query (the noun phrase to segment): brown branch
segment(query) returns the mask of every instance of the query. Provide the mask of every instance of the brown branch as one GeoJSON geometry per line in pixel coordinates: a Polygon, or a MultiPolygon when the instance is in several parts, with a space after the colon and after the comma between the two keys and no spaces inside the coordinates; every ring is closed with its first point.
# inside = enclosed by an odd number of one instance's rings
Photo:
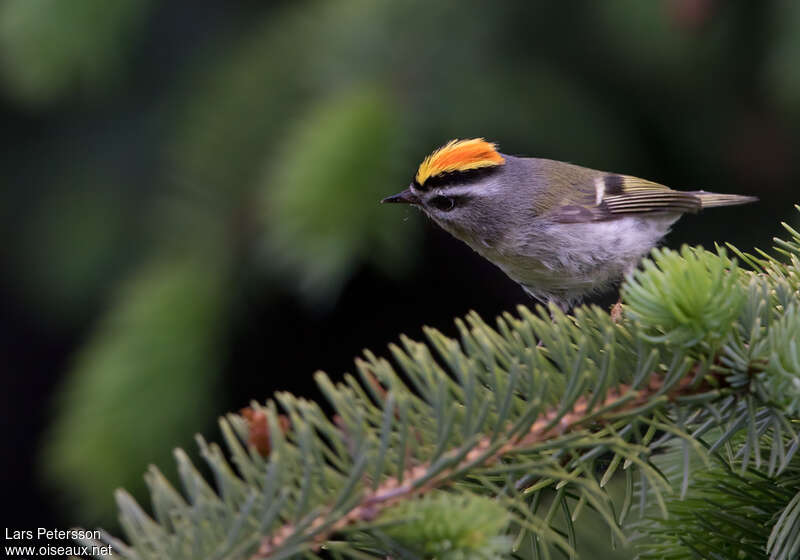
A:
{"type": "MultiPolygon", "coordinates": [[[[586,424],[602,422],[608,416],[635,409],[645,405],[661,391],[664,383],[663,375],[653,373],[646,388],[634,389],[628,385],[622,385],[608,391],[604,400],[597,405],[597,409],[609,407],[605,416],[587,418],[589,401],[585,396],[577,399],[573,407],[554,424],[554,420],[559,417],[558,409],[554,407],[539,417],[526,433],[516,436],[484,458],[482,462],[473,466],[487,467],[516,451],[522,451],[535,444],[544,442],[581,428],[586,424]]],[[[398,502],[448,484],[451,474],[477,461],[492,446],[492,438],[485,435],[457,465],[443,470],[423,485],[416,484],[427,474],[430,465],[418,465],[405,470],[401,485],[398,477],[390,477],[374,491],[367,492],[359,503],[339,519],[313,537],[312,542],[314,547],[319,548],[332,535],[348,526],[373,520],[383,511],[398,502]]],[[[267,558],[279,550],[285,541],[295,533],[295,525],[287,523],[276,530],[272,535],[264,538],[258,551],[253,560],[267,558]]],[[[666,396],[671,400],[686,394],[695,394],[711,388],[704,380],[701,386],[694,386],[697,369],[694,375],[686,374],[666,396]]],[[[327,522],[326,515],[322,514],[311,523],[310,531],[317,530],[327,522]]]]}

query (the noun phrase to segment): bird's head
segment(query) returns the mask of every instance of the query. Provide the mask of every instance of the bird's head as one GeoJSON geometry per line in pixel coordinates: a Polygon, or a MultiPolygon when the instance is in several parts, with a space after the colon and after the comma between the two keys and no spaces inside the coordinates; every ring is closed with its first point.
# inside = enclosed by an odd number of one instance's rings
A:
{"type": "Polygon", "coordinates": [[[426,157],[420,165],[410,186],[402,192],[383,199],[383,203],[405,203],[417,206],[441,226],[457,235],[471,232],[479,224],[487,224],[483,214],[491,203],[496,190],[503,185],[494,179],[507,160],[498,152],[495,145],[479,138],[465,140],[452,140],[426,157]]]}

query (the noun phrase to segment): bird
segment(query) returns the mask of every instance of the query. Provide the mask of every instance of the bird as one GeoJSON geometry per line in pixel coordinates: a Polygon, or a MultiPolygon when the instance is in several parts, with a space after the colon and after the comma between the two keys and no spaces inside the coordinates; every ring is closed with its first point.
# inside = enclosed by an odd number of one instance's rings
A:
{"type": "Polygon", "coordinates": [[[675,190],[661,184],[629,175],[601,171],[550,159],[514,156],[499,152],[496,144],[480,138],[451,140],[424,158],[408,188],[380,202],[409,204],[419,209],[440,227],[498,267],[535,299],[567,311],[590,296],[607,290],[635,270],[642,258],[657,246],[680,216],[709,208],[745,204],[759,200],[752,196],[675,190]]]}

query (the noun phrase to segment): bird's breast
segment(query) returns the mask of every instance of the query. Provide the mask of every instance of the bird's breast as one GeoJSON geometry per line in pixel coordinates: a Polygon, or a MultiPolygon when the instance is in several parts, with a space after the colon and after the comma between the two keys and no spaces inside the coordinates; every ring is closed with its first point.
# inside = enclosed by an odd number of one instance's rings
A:
{"type": "Polygon", "coordinates": [[[507,275],[533,293],[555,294],[568,293],[583,293],[602,288],[619,279],[659,242],[679,215],[662,215],[642,217],[627,217],[605,222],[574,223],[570,224],[547,223],[527,229],[523,228],[491,242],[479,238],[463,239],[477,252],[503,270],[507,275]]]}

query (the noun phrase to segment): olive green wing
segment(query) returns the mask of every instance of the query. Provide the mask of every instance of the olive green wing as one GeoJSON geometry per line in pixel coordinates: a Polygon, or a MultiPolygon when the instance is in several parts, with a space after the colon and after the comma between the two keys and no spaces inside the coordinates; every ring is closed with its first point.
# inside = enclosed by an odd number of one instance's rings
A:
{"type": "Polygon", "coordinates": [[[597,182],[600,186],[597,191],[603,195],[598,197],[599,201],[597,207],[601,213],[606,213],[611,217],[618,214],[622,214],[658,212],[675,212],[682,213],[699,211],[703,206],[701,198],[692,192],[677,191],[659,184],[629,176],[613,175],[607,175],[597,182]]]}
{"type": "Polygon", "coordinates": [[[613,220],[627,215],[663,212],[672,213],[698,212],[704,206],[700,193],[676,191],[660,184],[630,176],[598,172],[589,172],[573,183],[569,195],[553,208],[552,217],[557,221],[563,223],[574,223],[613,220]]]}
{"type": "Polygon", "coordinates": [[[702,191],[678,191],[659,184],[629,176],[623,176],[606,174],[602,180],[602,186],[598,192],[602,191],[602,196],[598,196],[597,208],[602,212],[607,212],[611,215],[653,212],[662,212],[695,213],[702,209],[745,204],[757,201],[758,197],[732,194],[724,194],[702,191]],[[622,182],[621,188],[611,188],[622,182]]]}

